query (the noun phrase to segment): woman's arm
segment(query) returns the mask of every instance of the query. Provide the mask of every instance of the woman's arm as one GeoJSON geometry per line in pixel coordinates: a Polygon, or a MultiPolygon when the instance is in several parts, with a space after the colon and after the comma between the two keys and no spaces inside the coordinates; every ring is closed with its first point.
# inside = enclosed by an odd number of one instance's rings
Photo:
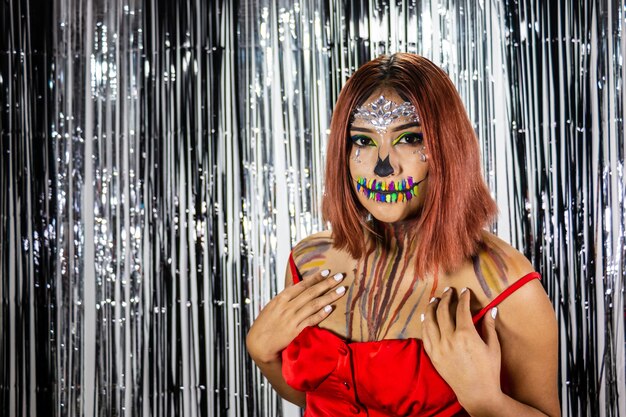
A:
{"type": "Polygon", "coordinates": [[[423,323],[424,346],[437,370],[455,392],[460,403],[473,417],[504,416],[528,417],[543,416],[555,417],[560,415],[557,388],[557,332],[554,312],[545,292],[537,280],[525,285],[500,304],[495,317],[488,313],[483,319],[482,338],[473,326],[470,309],[470,290],[460,294],[456,308],[454,290],[449,290],[429,305],[423,323]]]}
{"type": "Polygon", "coordinates": [[[285,279],[285,289],[270,301],[262,310],[250,329],[246,339],[248,352],[263,374],[281,397],[301,407],[305,407],[305,393],[294,389],[287,384],[282,374],[282,364],[281,351],[306,327],[316,325],[328,316],[331,311],[330,305],[345,293],[332,290],[343,280],[344,274],[330,275],[330,271],[326,270],[316,276],[306,279],[294,285],[290,269],[288,266],[285,279]]]}
{"type": "Polygon", "coordinates": [[[546,293],[538,280],[534,280],[522,287],[499,305],[497,318],[494,322],[501,348],[502,366],[502,395],[484,403],[481,408],[471,415],[480,416],[560,416],[560,406],[558,398],[558,341],[556,316],[546,293]]]}
{"type": "Polygon", "coordinates": [[[292,403],[304,408],[306,404],[305,393],[294,389],[287,384],[282,375],[282,361],[280,358],[269,362],[256,359],[251,353],[251,356],[263,374],[270,383],[275,391],[283,398],[292,403]]]}

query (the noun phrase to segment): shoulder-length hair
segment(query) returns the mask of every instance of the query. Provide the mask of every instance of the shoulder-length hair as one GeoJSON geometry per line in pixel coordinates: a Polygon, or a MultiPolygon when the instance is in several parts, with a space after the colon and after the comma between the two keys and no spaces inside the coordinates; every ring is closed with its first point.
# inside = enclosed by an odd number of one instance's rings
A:
{"type": "Polygon", "coordinates": [[[334,246],[348,251],[358,260],[367,249],[363,233],[371,229],[366,223],[367,210],[359,203],[350,180],[349,159],[351,144],[348,139],[352,112],[377,90],[389,87],[414,105],[421,121],[429,162],[428,185],[417,225],[413,230],[416,246],[416,273],[421,277],[439,267],[449,272],[459,267],[463,261],[476,254],[483,230],[496,214],[497,208],[482,177],[478,141],[459,95],[446,73],[426,58],[410,53],[397,53],[390,56],[381,56],[361,66],[350,78],[341,91],[332,116],[328,143],[325,179],[325,191],[322,203],[322,213],[325,221],[331,224],[334,246]]]}

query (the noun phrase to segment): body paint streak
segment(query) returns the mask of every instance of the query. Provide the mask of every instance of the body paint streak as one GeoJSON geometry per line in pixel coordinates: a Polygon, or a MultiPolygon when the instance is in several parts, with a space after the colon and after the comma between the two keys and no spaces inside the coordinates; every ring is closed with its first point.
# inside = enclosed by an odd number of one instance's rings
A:
{"type": "MultiPolygon", "coordinates": [[[[362,296],[366,286],[356,286],[360,282],[364,282],[367,274],[367,267],[369,264],[368,260],[374,251],[375,247],[371,247],[365,255],[363,262],[364,268],[360,275],[360,279],[359,282],[356,273],[355,276],[355,280],[353,284],[350,288],[350,295],[349,299],[351,302],[350,307],[346,312],[346,334],[348,339],[352,339],[352,331],[354,319],[354,313],[356,309],[356,305],[357,301],[361,300],[361,312],[365,311],[365,297],[362,296]],[[355,288],[358,288],[353,300],[352,297],[352,293],[355,288]]],[[[363,340],[363,322],[368,319],[362,315],[363,320],[361,320],[359,324],[360,330],[360,336],[363,340]]],[[[373,263],[375,264],[375,259],[373,263]]]]}
{"type": "MultiPolygon", "coordinates": [[[[353,339],[354,330],[360,331],[360,340],[380,340],[385,338],[395,323],[399,320],[401,311],[422,280],[413,273],[411,282],[394,309],[394,300],[398,299],[403,283],[408,276],[407,271],[415,254],[412,250],[414,241],[404,241],[401,245],[386,246],[377,241],[369,247],[367,252],[357,265],[357,269],[362,272],[355,274],[355,280],[348,293],[346,315],[346,334],[348,339],[353,339]],[[358,324],[358,329],[354,329],[355,314],[361,319],[358,324]]],[[[384,241],[396,241],[397,237],[395,231],[387,231],[393,236],[385,235],[384,241]]],[[[418,305],[427,285],[425,283],[418,305]]],[[[408,326],[408,322],[403,325],[404,332],[408,326]]],[[[412,306],[411,310],[413,314],[417,306],[412,306]]],[[[408,321],[413,316],[410,314],[408,321]]]]}
{"type": "MultiPolygon", "coordinates": [[[[406,332],[408,328],[409,323],[411,323],[413,317],[423,297],[427,287],[425,284],[422,289],[407,318],[403,327],[398,336],[401,340],[406,338],[406,332]]],[[[417,287],[422,281],[420,280],[414,280],[415,286],[413,290],[414,292],[417,287]]],[[[435,292],[433,290],[431,293],[435,292]]]]}
{"type": "Polygon", "coordinates": [[[472,258],[473,268],[481,288],[486,296],[492,298],[492,290],[499,292],[508,285],[508,280],[506,274],[508,269],[504,258],[506,255],[491,245],[483,242],[480,252],[472,258]]]}
{"type": "Polygon", "coordinates": [[[379,274],[379,281],[382,281],[382,276],[386,277],[386,284],[383,291],[375,291],[374,303],[368,307],[371,312],[368,322],[368,334],[371,339],[373,335],[376,341],[379,338],[382,324],[388,316],[388,312],[390,307],[389,302],[390,293],[397,281],[402,280],[397,278],[400,274],[396,274],[403,252],[400,248],[397,248],[391,257],[391,262],[386,264],[380,263],[380,268],[385,270],[383,274],[379,274]]]}
{"type": "MultiPolygon", "coordinates": [[[[415,283],[418,278],[414,269],[413,274],[413,278],[409,290],[406,291],[398,306],[391,317],[391,319],[387,321],[387,330],[377,337],[379,338],[384,338],[387,334],[392,326],[398,320],[400,311],[410,296],[412,295],[415,283]]],[[[411,256],[402,256],[404,251],[401,248],[397,256],[398,263],[401,259],[405,259],[398,277],[404,277],[410,261],[411,256]]],[[[402,279],[398,279],[390,301],[387,296],[383,301],[383,305],[388,306],[387,311],[387,316],[392,304],[391,300],[395,300],[402,281],[402,279]]],[[[413,245],[414,237],[404,246],[410,249],[413,245]]],[[[395,270],[391,271],[391,276],[395,276],[395,270]]],[[[397,264],[393,266],[396,268],[397,264]]]]}
{"type": "Polygon", "coordinates": [[[323,237],[318,238],[312,238],[308,239],[298,248],[297,253],[294,253],[294,258],[297,262],[297,266],[300,271],[304,271],[302,276],[316,274],[326,262],[326,253],[332,246],[330,239],[323,237]]]}

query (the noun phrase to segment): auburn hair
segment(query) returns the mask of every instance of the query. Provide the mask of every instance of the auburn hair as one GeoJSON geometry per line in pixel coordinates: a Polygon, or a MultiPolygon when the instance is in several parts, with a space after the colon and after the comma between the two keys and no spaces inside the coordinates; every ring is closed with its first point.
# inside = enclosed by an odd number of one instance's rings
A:
{"type": "Polygon", "coordinates": [[[421,277],[439,267],[449,272],[455,270],[465,260],[476,254],[483,229],[495,216],[497,208],[482,177],[478,141],[458,92],[445,72],[426,58],[410,53],[398,53],[388,56],[381,56],[361,66],[349,79],[341,91],[333,111],[328,142],[325,178],[325,190],[322,202],[322,216],[331,225],[334,247],[346,250],[358,260],[368,248],[364,234],[372,231],[366,220],[367,210],[360,204],[350,181],[349,158],[352,144],[348,139],[353,110],[379,89],[392,89],[414,105],[420,118],[429,164],[428,183],[420,216],[413,231],[416,244],[416,271],[421,277]]]}

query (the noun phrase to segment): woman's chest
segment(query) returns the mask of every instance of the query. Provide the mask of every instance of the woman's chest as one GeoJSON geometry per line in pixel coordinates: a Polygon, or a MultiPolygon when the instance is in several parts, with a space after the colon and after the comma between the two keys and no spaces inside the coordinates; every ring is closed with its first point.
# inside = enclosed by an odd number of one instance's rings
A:
{"type": "Polygon", "coordinates": [[[345,290],[345,294],[333,304],[333,312],[319,325],[349,340],[367,341],[390,339],[420,338],[421,332],[419,316],[425,309],[434,287],[432,278],[421,278],[411,272],[407,266],[389,265],[383,266],[357,264],[357,267],[347,273],[341,285],[345,290]]]}

